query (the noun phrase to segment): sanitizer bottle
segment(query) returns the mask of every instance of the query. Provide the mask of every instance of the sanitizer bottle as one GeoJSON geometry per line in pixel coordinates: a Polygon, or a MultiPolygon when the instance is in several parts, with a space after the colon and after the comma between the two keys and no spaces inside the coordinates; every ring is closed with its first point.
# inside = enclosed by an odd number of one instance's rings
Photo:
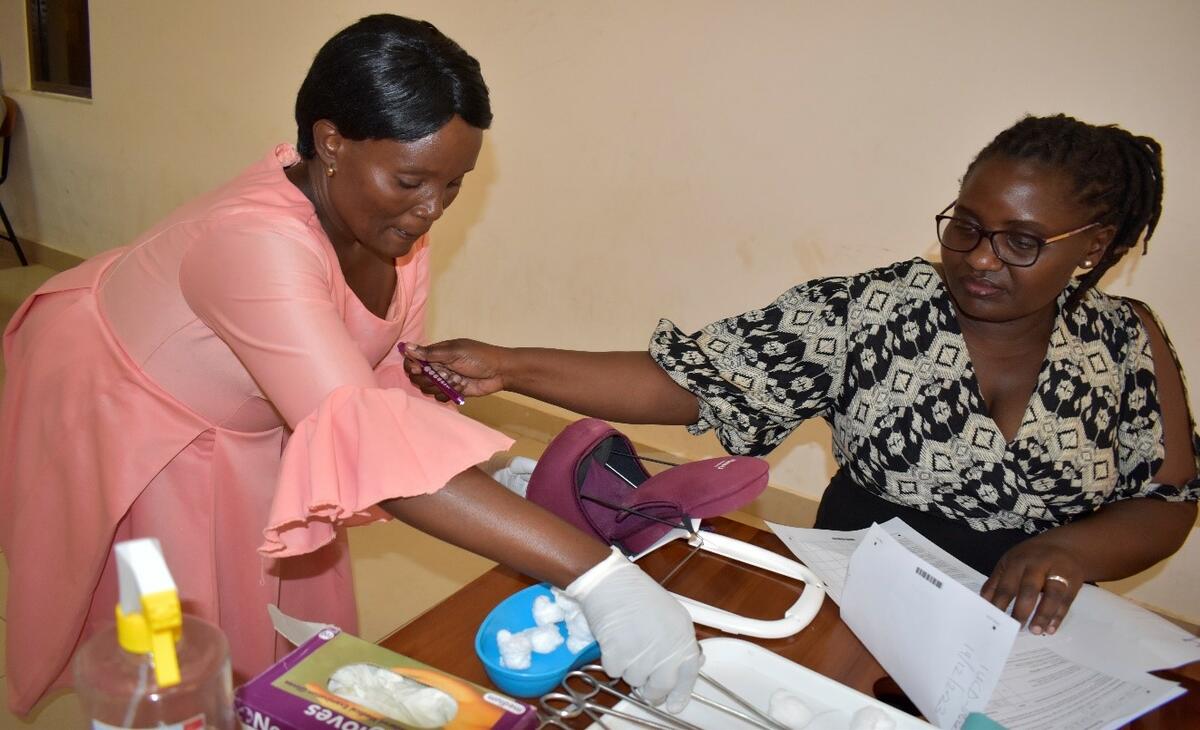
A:
{"type": "Polygon", "coordinates": [[[91,637],[77,653],[74,662],[75,685],[92,730],[164,729],[169,730],[235,730],[231,669],[227,641],[218,628],[202,620],[182,614],[175,583],[165,563],[159,542],[151,537],[116,544],[115,549],[121,600],[116,609],[116,624],[91,637]]]}

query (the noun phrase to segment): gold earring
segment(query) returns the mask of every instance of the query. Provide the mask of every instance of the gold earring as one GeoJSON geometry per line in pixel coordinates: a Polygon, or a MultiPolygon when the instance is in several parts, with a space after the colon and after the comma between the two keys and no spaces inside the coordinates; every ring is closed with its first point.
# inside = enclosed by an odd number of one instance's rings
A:
{"type": "Polygon", "coordinates": [[[329,164],[326,169],[326,177],[333,177],[336,171],[333,164],[329,164]]]}
{"type": "Polygon", "coordinates": [[[1083,263],[1083,267],[1086,268],[1091,268],[1093,264],[1091,260],[1085,260],[1083,263]]]}

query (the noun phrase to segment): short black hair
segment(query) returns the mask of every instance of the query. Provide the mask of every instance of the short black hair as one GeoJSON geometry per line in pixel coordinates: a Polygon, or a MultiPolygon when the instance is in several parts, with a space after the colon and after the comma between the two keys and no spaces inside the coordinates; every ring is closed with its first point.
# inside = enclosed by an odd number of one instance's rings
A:
{"type": "Polygon", "coordinates": [[[319,50],[298,92],[295,110],[298,133],[297,151],[306,159],[314,158],[313,124],[322,119],[331,121],[343,136],[353,140],[380,139],[412,141],[436,132],[456,115],[475,128],[487,129],[492,121],[489,95],[478,61],[430,23],[390,14],[369,15],[337,33],[319,50]]]}
{"type": "Polygon", "coordinates": [[[997,156],[1036,161],[1061,169],[1073,177],[1077,201],[1091,211],[1095,221],[1115,227],[1116,233],[1102,259],[1085,276],[1065,306],[1070,309],[1118,261],[1141,240],[1144,252],[1161,216],[1163,189],[1161,145],[1153,138],[1135,135],[1115,125],[1092,125],[1062,114],[1043,117],[1027,116],[1002,132],[981,151],[967,169],[967,177],[980,161],[997,156]]]}

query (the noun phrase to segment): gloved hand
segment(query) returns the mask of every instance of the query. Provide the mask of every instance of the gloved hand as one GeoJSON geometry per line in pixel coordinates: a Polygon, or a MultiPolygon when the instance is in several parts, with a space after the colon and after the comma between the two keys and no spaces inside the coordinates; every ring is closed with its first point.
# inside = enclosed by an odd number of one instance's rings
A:
{"type": "Polygon", "coordinates": [[[496,481],[518,496],[525,497],[528,487],[530,478],[537,464],[536,460],[525,457],[511,455],[506,452],[500,452],[480,467],[496,481]]]}
{"type": "Polygon", "coordinates": [[[666,698],[668,711],[679,713],[687,703],[703,661],[690,615],[679,602],[614,547],[613,554],[581,575],[564,590],[567,596],[579,603],[602,652],[601,660],[605,671],[612,677],[620,677],[640,692],[645,701],[658,705],[666,698]]]}

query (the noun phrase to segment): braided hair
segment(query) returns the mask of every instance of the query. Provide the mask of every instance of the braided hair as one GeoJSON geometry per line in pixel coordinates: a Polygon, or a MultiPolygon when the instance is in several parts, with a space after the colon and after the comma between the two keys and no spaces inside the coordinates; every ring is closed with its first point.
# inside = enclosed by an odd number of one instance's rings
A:
{"type": "Polygon", "coordinates": [[[1060,114],[1046,117],[1027,116],[995,137],[976,157],[967,169],[967,177],[980,161],[997,156],[1036,161],[1062,170],[1072,176],[1077,202],[1093,211],[1094,221],[1115,227],[1116,233],[1100,261],[1084,276],[1064,307],[1070,309],[1141,239],[1144,255],[1161,213],[1163,186],[1161,147],[1153,138],[1135,135],[1115,125],[1097,126],[1060,114]]]}

